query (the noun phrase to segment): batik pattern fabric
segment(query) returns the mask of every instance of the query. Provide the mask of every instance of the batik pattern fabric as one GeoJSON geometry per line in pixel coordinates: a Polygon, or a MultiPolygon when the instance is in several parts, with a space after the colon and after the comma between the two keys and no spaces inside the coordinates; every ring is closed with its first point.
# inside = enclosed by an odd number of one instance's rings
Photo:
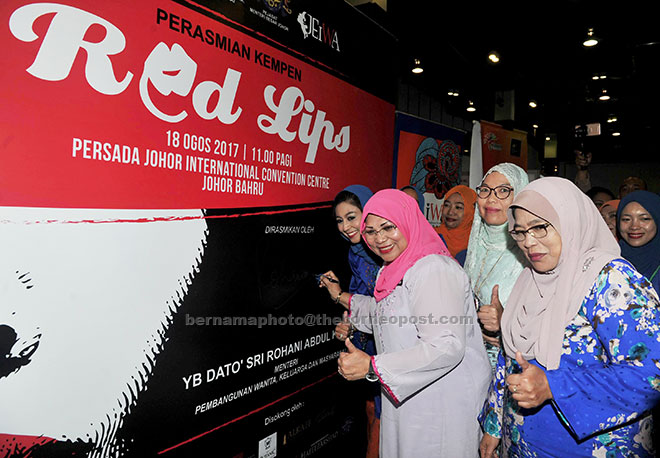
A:
{"type": "MultiPolygon", "coordinates": [[[[373,293],[379,268],[377,264],[369,262],[362,256],[356,254],[353,250],[349,250],[348,260],[352,273],[348,291],[352,294],[360,294],[369,296],[373,296],[373,293]]],[[[352,341],[356,347],[372,356],[376,354],[376,352],[373,335],[354,330],[352,341]]]]}
{"type": "MultiPolygon", "coordinates": [[[[359,253],[355,250],[349,250],[348,259],[352,274],[349,286],[349,293],[354,294],[360,294],[373,297],[373,293],[379,268],[380,268],[375,262],[364,256],[368,253],[359,253]]],[[[369,333],[354,330],[351,341],[357,348],[372,356],[376,354],[376,348],[373,335],[369,333]]],[[[380,387],[376,384],[369,383],[368,390],[374,398],[377,419],[380,418],[381,406],[381,398],[380,387]]]]}
{"type": "MultiPolygon", "coordinates": [[[[494,378],[479,419],[485,433],[501,439],[504,456],[517,457],[655,457],[652,442],[653,425],[650,411],[660,399],[660,301],[650,283],[625,260],[616,259],[604,267],[578,313],[566,328],[560,365],[556,370],[544,370],[554,398],[533,410],[520,408],[507,390],[505,380],[508,375],[522,372],[514,358],[500,352],[494,378]]],[[[532,363],[542,368],[535,360],[532,363]]]]}

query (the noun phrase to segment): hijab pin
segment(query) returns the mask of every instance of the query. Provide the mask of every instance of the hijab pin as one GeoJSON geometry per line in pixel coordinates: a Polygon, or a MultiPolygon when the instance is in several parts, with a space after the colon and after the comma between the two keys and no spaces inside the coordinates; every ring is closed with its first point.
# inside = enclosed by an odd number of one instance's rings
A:
{"type": "Polygon", "coordinates": [[[584,272],[589,268],[591,264],[594,259],[594,257],[590,257],[588,258],[587,258],[582,268],[583,273],[584,272]]]}

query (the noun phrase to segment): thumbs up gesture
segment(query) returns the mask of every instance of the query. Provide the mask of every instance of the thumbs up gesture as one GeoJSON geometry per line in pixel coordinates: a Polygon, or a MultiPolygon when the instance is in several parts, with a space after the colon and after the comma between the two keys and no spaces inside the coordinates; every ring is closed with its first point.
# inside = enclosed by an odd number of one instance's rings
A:
{"type": "Polygon", "coordinates": [[[350,333],[350,322],[348,317],[348,313],[346,310],[343,314],[343,318],[341,322],[337,324],[334,333],[336,338],[342,341],[347,339],[350,333]]]}
{"type": "Polygon", "coordinates": [[[499,299],[499,285],[495,285],[492,290],[491,303],[488,305],[481,306],[478,311],[478,318],[486,330],[492,332],[496,332],[500,331],[500,324],[503,311],[503,307],[499,299]]]}
{"type": "Polygon", "coordinates": [[[356,380],[365,378],[368,372],[370,363],[370,356],[364,352],[356,348],[350,340],[346,338],[345,343],[348,352],[342,352],[339,357],[338,362],[338,371],[346,380],[356,380]]]}
{"type": "Polygon", "coordinates": [[[526,361],[519,350],[515,358],[522,369],[522,373],[509,375],[506,379],[507,387],[512,393],[512,397],[517,401],[519,406],[526,409],[537,407],[553,397],[545,372],[541,368],[526,361]]]}

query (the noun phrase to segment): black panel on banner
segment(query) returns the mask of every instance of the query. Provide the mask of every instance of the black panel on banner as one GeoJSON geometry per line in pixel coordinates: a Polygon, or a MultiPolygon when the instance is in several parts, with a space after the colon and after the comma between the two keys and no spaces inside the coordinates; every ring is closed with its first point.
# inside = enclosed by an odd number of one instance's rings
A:
{"type": "Polygon", "coordinates": [[[344,346],[331,335],[334,327],[330,320],[339,320],[344,309],[332,303],[325,289],[319,288],[314,275],[332,268],[347,288],[350,274],[346,260],[348,247],[336,231],[330,207],[313,210],[235,217],[222,217],[223,210],[209,210],[207,243],[202,263],[184,301],[167,332],[167,342],[157,358],[154,370],[136,405],[124,420],[118,436],[125,457],[161,456],[168,457],[214,456],[222,457],[258,456],[259,441],[271,437],[277,444],[277,456],[325,456],[342,444],[352,444],[351,449],[359,457],[364,435],[364,396],[360,395],[367,381],[349,382],[337,377],[337,356],[344,346]],[[269,323],[250,322],[250,318],[263,319],[269,323]],[[193,387],[195,374],[199,374],[198,385],[193,387]],[[247,322],[229,321],[246,317],[247,322]]]}
{"type": "Polygon", "coordinates": [[[394,104],[396,99],[398,40],[389,32],[343,0],[318,1],[314,0],[174,0],[179,3],[222,22],[282,50],[389,102],[394,104]]]}

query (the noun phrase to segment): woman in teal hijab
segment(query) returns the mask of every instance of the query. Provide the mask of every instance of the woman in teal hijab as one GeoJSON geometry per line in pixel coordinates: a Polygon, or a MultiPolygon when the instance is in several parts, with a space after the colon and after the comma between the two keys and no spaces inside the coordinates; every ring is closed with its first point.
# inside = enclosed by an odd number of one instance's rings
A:
{"type": "Polygon", "coordinates": [[[473,291],[480,307],[478,314],[483,330],[486,347],[492,368],[495,367],[500,339],[500,322],[504,306],[515,283],[524,266],[524,256],[508,233],[507,211],[515,195],[525,187],[529,181],[526,171],[516,165],[509,163],[501,163],[491,168],[484,176],[480,185],[476,188],[477,194],[476,209],[469,240],[464,268],[471,280],[473,291]]]}

